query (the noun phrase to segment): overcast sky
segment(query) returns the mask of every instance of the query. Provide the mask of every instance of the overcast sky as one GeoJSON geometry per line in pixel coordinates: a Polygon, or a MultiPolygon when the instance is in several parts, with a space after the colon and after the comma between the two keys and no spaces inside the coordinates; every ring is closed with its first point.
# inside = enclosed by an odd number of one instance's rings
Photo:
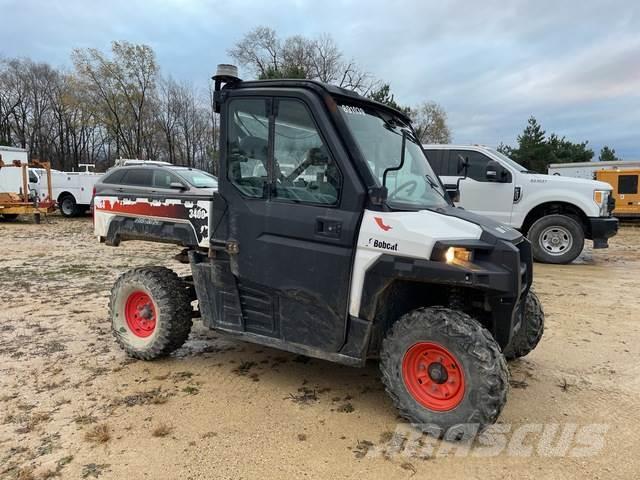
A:
{"type": "Polygon", "coordinates": [[[425,100],[438,101],[448,113],[455,142],[495,145],[502,141],[512,145],[532,113],[549,133],[554,132],[575,141],[589,140],[597,155],[601,145],[608,144],[626,159],[640,159],[640,1],[541,0],[421,1],[242,0],[205,1],[195,0],[0,0],[0,57],[25,56],[59,66],[70,66],[69,54],[74,47],[108,48],[111,39],[150,44],[156,51],[163,73],[204,86],[218,63],[229,62],[226,52],[245,32],[258,25],[271,26],[283,36],[298,34],[309,36],[329,32],[347,56],[355,59],[361,68],[390,83],[399,103],[412,104],[425,100]]]}

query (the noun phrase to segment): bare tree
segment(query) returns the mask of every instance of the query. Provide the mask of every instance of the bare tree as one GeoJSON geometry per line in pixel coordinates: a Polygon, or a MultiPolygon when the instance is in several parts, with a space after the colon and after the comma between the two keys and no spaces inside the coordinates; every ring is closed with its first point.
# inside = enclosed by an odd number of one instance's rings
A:
{"type": "Polygon", "coordinates": [[[155,60],[155,55],[152,49],[145,45],[137,45],[126,42],[112,42],[112,58],[107,57],[104,53],[96,49],[75,49],[71,55],[78,75],[94,99],[97,109],[97,113],[115,139],[117,152],[135,158],[144,158],[143,140],[146,133],[144,127],[150,125],[146,116],[150,114],[150,98],[155,86],[158,67],[155,60]]]}
{"type": "Polygon", "coordinates": [[[360,69],[354,60],[345,61],[342,53],[330,34],[323,34],[314,39],[298,35],[287,38],[283,41],[279,39],[275,30],[261,26],[250,31],[232,48],[228,50],[228,54],[242,65],[250,69],[251,73],[260,78],[306,78],[334,84],[366,94],[379,83],[368,73],[360,69]]]}

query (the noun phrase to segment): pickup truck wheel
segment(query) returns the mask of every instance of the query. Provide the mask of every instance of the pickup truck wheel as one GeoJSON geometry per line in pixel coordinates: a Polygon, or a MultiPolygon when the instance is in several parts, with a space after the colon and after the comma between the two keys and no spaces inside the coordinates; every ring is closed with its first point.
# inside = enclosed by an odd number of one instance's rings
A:
{"type": "Polygon", "coordinates": [[[503,351],[505,357],[509,360],[511,360],[525,356],[535,349],[542,337],[544,330],[544,312],[537,296],[533,291],[529,291],[526,300],[520,328],[503,351]]]}
{"type": "Polygon", "coordinates": [[[67,194],[60,199],[59,204],[60,211],[63,216],[68,217],[73,217],[78,215],[79,211],[75,198],[71,195],[67,194]]]}
{"type": "Polygon", "coordinates": [[[527,236],[532,244],[532,252],[535,260],[542,263],[565,264],[572,262],[581,252],[584,246],[585,234],[581,225],[574,219],[565,215],[557,214],[542,217],[535,222],[530,228],[527,236]]]}
{"type": "Polygon", "coordinates": [[[175,272],[163,267],[146,267],[131,270],[120,276],[112,289],[110,303],[110,316],[112,324],[112,331],[118,344],[132,357],[145,360],[150,360],[168,355],[175,350],[181,347],[188,338],[192,324],[192,309],[187,287],[175,272]]]}
{"type": "Polygon", "coordinates": [[[489,332],[470,316],[459,311],[441,307],[418,308],[401,317],[388,332],[382,343],[380,365],[384,385],[399,412],[417,428],[426,433],[449,440],[460,440],[469,438],[496,421],[506,401],[508,386],[508,371],[506,363],[498,345],[489,332]]]}

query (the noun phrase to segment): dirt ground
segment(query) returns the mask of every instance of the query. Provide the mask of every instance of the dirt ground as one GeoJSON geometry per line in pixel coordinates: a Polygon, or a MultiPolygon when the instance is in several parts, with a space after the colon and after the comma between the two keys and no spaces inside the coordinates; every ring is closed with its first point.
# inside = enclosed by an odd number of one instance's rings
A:
{"type": "Polygon", "coordinates": [[[217,479],[284,478],[501,478],[534,479],[637,478],[640,471],[640,416],[637,411],[640,392],[640,228],[624,227],[607,250],[585,251],[579,262],[569,266],[535,265],[535,287],[546,311],[547,329],[539,347],[525,359],[511,363],[511,387],[508,402],[498,422],[511,432],[532,426],[526,442],[534,447],[528,454],[506,448],[493,455],[476,455],[434,440],[430,451],[382,454],[402,422],[381,387],[375,362],[360,370],[231,340],[196,325],[186,346],[167,359],[151,362],[129,360],[112,340],[107,312],[107,300],[112,283],[121,272],[136,266],[159,264],[186,274],[186,268],[170,258],[179,251],[175,246],[129,242],[116,249],[101,245],[93,238],[91,218],[69,220],[54,215],[40,226],[22,221],[0,225],[0,479],[79,478],[217,479]],[[603,423],[605,431],[600,451],[584,458],[558,448],[541,448],[539,427],[578,428],[603,423]]]}

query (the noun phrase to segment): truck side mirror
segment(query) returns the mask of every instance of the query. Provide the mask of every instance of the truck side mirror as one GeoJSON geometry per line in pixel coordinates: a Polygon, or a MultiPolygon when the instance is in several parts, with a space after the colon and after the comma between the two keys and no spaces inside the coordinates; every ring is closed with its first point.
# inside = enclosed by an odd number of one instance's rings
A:
{"type": "Polygon", "coordinates": [[[446,192],[448,196],[452,202],[456,203],[460,201],[460,189],[456,186],[446,186],[446,192]]]}
{"type": "Polygon", "coordinates": [[[485,175],[487,181],[492,182],[503,182],[506,177],[507,172],[504,169],[498,162],[493,161],[489,161],[486,166],[485,175]]]}

